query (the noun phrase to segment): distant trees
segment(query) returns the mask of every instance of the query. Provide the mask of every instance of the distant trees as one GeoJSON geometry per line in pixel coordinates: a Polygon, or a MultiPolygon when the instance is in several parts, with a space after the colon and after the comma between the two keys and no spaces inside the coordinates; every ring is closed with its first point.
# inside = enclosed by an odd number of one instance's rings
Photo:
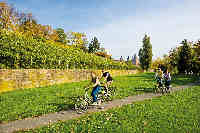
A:
{"type": "Polygon", "coordinates": [[[69,44],[73,46],[74,47],[79,48],[86,52],[88,51],[87,48],[87,46],[88,42],[85,34],[84,33],[76,32],[68,32],[67,35],[67,37],[69,44]]]}
{"type": "MultiPolygon", "coordinates": [[[[66,32],[61,28],[54,29],[48,25],[43,25],[38,23],[31,13],[20,12],[5,2],[0,2],[0,33],[9,33],[16,36],[8,36],[11,37],[7,39],[10,40],[7,43],[4,42],[0,44],[6,47],[0,50],[0,65],[10,64],[14,63],[14,65],[11,65],[11,68],[21,68],[26,59],[27,62],[33,62],[29,64],[33,67],[34,63],[39,64],[45,64],[46,62],[54,64],[61,64],[69,63],[69,60],[62,59],[68,55],[72,55],[77,58],[69,58],[74,60],[71,64],[79,62],[83,62],[80,67],[92,65],[83,61],[88,59],[93,65],[95,60],[92,61],[88,56],[95,57],[94,54],[102,57],[111,59],[111,55],[108,55],[104,47],[100,47],[100,43],[95,36],[88,47],[88,41],[85,33],[75,32],[69,31],[71,32],[66,32]],[[25,51],[23,47],[17,47],[18,49],[14,49],[15,47],[11,45],[11,48],[7,49],[6,45],[15,44],[10,42],[11,41],[15,42],[15,37],[21,37],[23,34],[23,39],[21,40],[19,39],[16,45],[21,45],[25,46],[25,51]],[[39,53],[44,51],[43,46],[43,42],[46,49],[46,44],[53,47],[59,46],[55,48],[60,52],[52,51],[50,49],[46,50],[47,51],[51,51],[51,53],[39,53]],[[41,50],[36,52],[42,55],[34,54],[32,55],[34,49],[39,49],[41,50]],[[37,42],[37,48],[33,46],[37,42]],[[56,56],[52,55],[54,52],[58,55],[56,56]],[[5,50],[11,50],[9,52],[5,52],[5,50]],[[51,55],[51,58],[46,56],[51,55]],[[59,59],[52,59],[56,57],[59,59]],[[31,39],[34,43],[30,42],[31,39]],[[64,55],[65,52],[69,52],[64,55]],[[87,54],[91,52],[93,54],[87,54]],[[79,54],[82,57],[78,57],[79,54]],[[12,56],[9,54],[12,53],[12,56]],[[61,55],[58,53],[62,53],[61,55]]],[[[94,59],[100,59],[99,57],[97,58],[91,58],[94,59]]],[[[5,69],[5,66],[1,67],[5,69]]],[[[30,63],[25,63],[28,64],[30,63]]]]}
{"type": "Polygon", "coordinates": [[[13,30],[15,29],[15,25],[17,24],[18,19],[19,19],[21,18],[17,16],[19,16],[17,13],[14,9],[15,8],[13,8],[6,3],[4,2],[0,2],[0,28],[2,29],[6,29],[13,30]]]}
{"type": "Polygon", "coordinates": [[[191,65],[192,63],[191,70],[191,71],[196,74],[199,74],[200,72],[200,40],[197,41],[197,42],[193,44],[192,51],[193,49],[192,56],[192,62],[191,65]]]}
{"type": "Polygon", "coordinates": [[[58,35],[54,33],[56,32],[49,26],[47,25],[42,25],[37,23],[36,18],[35,20],[31,13],[27,13],[19,12],[14,8],[6,3],[7,2],[0,2],[0,27],[2,30],[5,29],[7,30],[25,34],[28,36],[26,37],[34,37],[35,39],[50,40],[56,40],[57,36],[58,35]]]}
{"type": "Polygon", "coordinates": [[[64,31],[64,29],[60,28],[58,28],[55,30],[58,36],[58,39],[55,41],[60,42],[66,44],[67,42],[67,36],[64,31]]]}
{"type": "Polygon", "coordinates": [[[89,45],[88,50],[89,53],[93,53],[97,52],[100,48],[100,44],[97,38],[98,37],[94,37],[89,45]]]}
{"type": "Polygon", "coordinates": [[[153,57],[152,52],[152,45],[150,41],[150,36],[149,38],[146,34],[143,39],[143,45],[141,49],[140,47],[139,54],[139,59],[140,65],[143,70],[147,70],[151,67],[152,59],[152,55],[153,57]]]}
{"type": "Polygon", "coordinates": [[[5,2],[0,2],[0,43],[0,68],[63,68],[61,69],[70,68],[103,68],[103,67],[119,69],[127,69],[131,68],[127,64],[119,62],[112,61],[111,55],[109,55],[105,48],[101,47],[98,38],[94,37],[88,47],[88,41],[85,33],[75,32],[66,32],[61,28],[54,29],[48,25],[43,25],[38,23],[31,13],[26,13],[20,12],[5,2]]]}
{"type": "Polygon", "coordinates": [[[161,59],[158,59],[153,62],[152,67],[153,68],[155,68],[155,66],[161,65],[168,69],[173,73],[185,73],[200,74],[200,43],[199,39],[196,43],[190,42],[186,39],[185,39],[180,43],[181,45],[174,48],[170,51],[168,55],[167,55],[161,59]]]}
{"type": "Polygon", "coordinates": [[[186,39],[181,42],[182,46],[180,46],[180,48],[178,52],[180,53],[178,53],[179,57],[177,62],[178,64],[178,71],[181,73],[187,72],[191,71],[192,55],[192,50],[191,46],[187,40],[186,39]]]}

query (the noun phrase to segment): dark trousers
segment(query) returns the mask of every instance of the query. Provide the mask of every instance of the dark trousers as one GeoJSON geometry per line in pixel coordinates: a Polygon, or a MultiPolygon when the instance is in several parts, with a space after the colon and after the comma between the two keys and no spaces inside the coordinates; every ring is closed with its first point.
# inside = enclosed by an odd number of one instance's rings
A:
{"type": "Polygon", "coordinates": [[[97,95],[101,88],[100,86],[97,86],[93,88],[92,93],[93,94],[91,94],[93,98],[93,102],[97,102],[97,95]]]}
{"type": "Polygon", "coordinates": [[[169,88],[171,80],[170,82],[170,80],[166,80],[165,82],[165,86],[168,90],[169,88]]]}
{"type": "Polygon", "coordinates": [[[160,77],[157,77],[158,88],[159,87],[163,86],[162,85],[162,82],[160,77]]]}

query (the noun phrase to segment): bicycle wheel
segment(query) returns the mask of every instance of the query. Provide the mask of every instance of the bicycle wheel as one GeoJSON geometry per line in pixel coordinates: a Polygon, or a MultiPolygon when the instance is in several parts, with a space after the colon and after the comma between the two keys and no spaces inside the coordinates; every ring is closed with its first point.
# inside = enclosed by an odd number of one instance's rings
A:
{"type": "Polygon", "coordinates": [[[160,88],[161,89],[161,93],[164,94],[165,92],[165,86],[162,85],[160,88]]]}
{"type": "Polygon", "coordinates": [[[167,87],[167,93],[170,93],[172,90],[172,86],[170,85],[168,86],[167,87]]]}
{"type": "Polygon", "coordinates": [[[110,86],[104,95],[105,95],[105,100],[108,101],[112,101],[113,97],[114,96],[116,91],[116,87],[110,86]]]}
{"type": "Polygon", "coordinates": [[[87,110],[88,108],[88,104],[86,100],[85,102],[85,99],[81,97],[82,98],[78,98],[74,106],[74,109],[78,112],[83,112],[87,110]]]}
{"type": "Polygon", "coordinates": [[[159,91],[159,89],[157,85],[154,85],[153,91],[154,93],[158,93],[159,91]]]}
{"type": "Polygon", "coordinates": [[[113,97],[116,93],[116,89],[118,88],[114,86],[110,86],[109,89],[111,93],[111,94],[113,97]]]}

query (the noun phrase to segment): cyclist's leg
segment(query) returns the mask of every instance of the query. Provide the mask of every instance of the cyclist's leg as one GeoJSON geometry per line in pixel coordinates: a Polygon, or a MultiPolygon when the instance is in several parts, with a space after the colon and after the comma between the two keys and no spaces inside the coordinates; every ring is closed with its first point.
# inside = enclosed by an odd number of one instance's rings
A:
{"type": "Polygon", "coordinates": [[[159,90],[159,78],[157,76],[156,81],[155,92],[158,92],[159,90]]]}
{"type": "Polygon", "coordinates": [[[161,78],[160,81],[159,87],[161,90],[162,95],[163,94],[165,90],[164,91],[165,88],[164,83],[164,79],[161,78]]]}
{"type": "Polygon", "coordinates": [[[161,78],[158,78],[158,86],[159,88],[162,87],[162,83],[161,78]]]}
{"type": "Polygon", "coordinates": [[[97,101],[96,93],[97,89],[97,87],[96,87],[94,88],[93,89],[91,95],[93,98],[93,102],[97,101]]]}
{"type": "Polygon", "coordinates": [[[170,80],[167,80],[166,83],[167,90],[169,91],[170,87],[170,80]]]}
{"type": "Polygon", "coordinates": [[[102,87],[98,86],[94,88],[93,87],[92,93],[93,94],[91,94],[93,98],[93,102],[97,102],[97,95],[101,88],[102,87]]]}

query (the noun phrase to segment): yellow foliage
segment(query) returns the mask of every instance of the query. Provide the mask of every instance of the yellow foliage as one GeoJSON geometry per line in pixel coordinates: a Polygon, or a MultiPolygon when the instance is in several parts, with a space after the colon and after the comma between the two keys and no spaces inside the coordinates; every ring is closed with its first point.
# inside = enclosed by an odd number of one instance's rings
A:
{"type": "Polygon", "coordinates": [[[11,91],[15,89],[13,88],[12,87],[12,82],[8,81],[1,81],[0,84],[0,93],[3,92],[11,91]]]}

